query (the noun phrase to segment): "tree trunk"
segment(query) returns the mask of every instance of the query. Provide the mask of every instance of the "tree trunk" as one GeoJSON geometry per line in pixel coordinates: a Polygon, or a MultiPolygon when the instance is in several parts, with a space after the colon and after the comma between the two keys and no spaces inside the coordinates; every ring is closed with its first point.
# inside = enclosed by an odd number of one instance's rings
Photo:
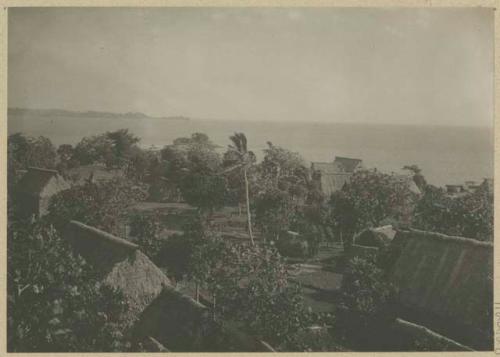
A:
{"type": "Polygon", "coordinates": [[[214,292],[213,297],[213,319],[215,322],[216,316],[216,295],[214,292]]]}
{"type": "Polygon", "coordinates": [[[246,204],[247,216],[248,230],[252,246],[253,245],[255,245],[253,235],[252,228],[251,215],[250,208],[249,187],[246,168],[245,167],[243,171],[244,175],[245,185],[246,204]]]}
{"type": "Polygon", "coordinates": [[[200,297],[199,290],[199,285],[200,284],[196,283],[196,288],[195,286],[196,291],[195,293],[196,297],[196,301],[199,302],[199,295],[200,297]]]}

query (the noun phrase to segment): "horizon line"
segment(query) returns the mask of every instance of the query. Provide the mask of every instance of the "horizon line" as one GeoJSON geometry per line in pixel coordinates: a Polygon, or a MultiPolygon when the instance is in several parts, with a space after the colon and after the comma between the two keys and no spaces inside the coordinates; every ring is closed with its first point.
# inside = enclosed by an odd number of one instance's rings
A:
{"type": "Polygon", "coordinates": [[[197,117],[181,114],[155,116],[141,111],[126,111],[120,112],[105,110],[86,109],[85,110],[54,108],[33,108],[14,106],[13,107],[7,106],[7,111],[13,109],[30,110],[34,111],[38,110],[43,111],[62,111],[85,114],[86,113],[106,113],[115,115],[138,114],[142,114],[151,119],[159,119],[177,117],[182,117],[189,118],[190,120],[213,121],[236,122],[270,123],[302,123],[317,124],[360,125],[384,125],[403,126],[448,127],[479,128],[488,129],[494,129],[495,125],[494,121],[491,125],[457,124],[448,124],[408,123],[384,122],[350,121],[337,121],[315,120],[295,120],[273,119],[250,119],[246,118],[232,119],[224,118],[202,117],[197,117]]]}

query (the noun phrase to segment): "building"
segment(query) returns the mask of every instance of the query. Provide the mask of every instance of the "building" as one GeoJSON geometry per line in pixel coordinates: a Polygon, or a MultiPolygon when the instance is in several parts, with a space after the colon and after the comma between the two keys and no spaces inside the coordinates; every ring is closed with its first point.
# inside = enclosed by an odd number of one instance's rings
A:
{"type": "Polygon", "coordinates": [[[362,159],[360,159],[343,157],[336,156],[334,162],[334,163],[338,169],[337,171],[339,171],[349,173],[353,173],[358,170],[363,169],[362,159]]]}
{"type": "Polygon", "coordinates": [[[56,194],[62,191],[70,188],[69,183],[55,170],[34,167],[30,167],[20,180],[16,186],[15,193],[19,205],[20,211],[23,216],[29,217],[33,215],[40,217],[48,213],[48,209],[51,198],[56,194]]]}
{"type": "Polygon", "coordinates": [[[145,349],[149,352],[166,351],[232,351],[267,352],[272,351],[268,345],[226,323],[222,324],[214,321],[210,309],[174,288],[167,276],[133,243],[77,221],[71,221],[64,235],[70,242],[76,253],[80,255],[96,269],[99,281],[122,292],[129,308],[126,318],[129,325],[129,333],[134,348],[145,349]]]}
{"type": "Polygon", "coordinates": [[[391,279],[399,289],[399,297],[404,319],[423,325],[443,335],[479,350],[491,350],[493,346],[493,244],[472,239],[448,236],[443,234],[414,230],[398,231],[391,245],[391,262],[388,273],[391,279]]]}
{"type": "Polygon", "coordinates": [[[121,290],[130,308],[128,319],[134,320],[155,298],[159,296],[165,286],[171,286],[171,282],[161,270],[144,254],[139,250],[137,245],[131,242],[77,221],[71,221],[64,235],[70,242],[76,253],[80,254],[87,261],[95,267],[99,275],[99,280],[112,287],[121,290]]]}
{"type": "Polygon", "coordinates": [[[344,185],[349,182],[353,173],[363,168],[362,160],[353,158],[342,157],[336,156],[334,162],[315,162],[311,163],[312,179],[318,183],[321,190],[325,196],[329,196],[336,191],[341,190],[344,185]]]}
{"type": "Polygon", "coordinates": [[[409,190],[414,194],[418,196],[422,195],[422,192],[416,183],[412,175],[400,174],[395,174],[394,173],[393,178],[396,182],[403,183],[407,185],[409,190]]]}
{"type": "Polygon", "coordinates": [[[322,162],[313,162],[311,165],[312,179],[318,183],[319,187],[324,195],[328,197],[333,193],[339,190],[341,190],[344,185],[349,182],[352,175],[352,173],[346,172],[344,167],[339,164],[334,162],[330,163],[322,162]]]}
{"type": "Polygon", "coordinates": [[[362,246],[374,247],[379,248],[384,247],[390,244],[395,236],[396,232],[392,225],[383,226],[374,228],[368,228],[358,234],[354,238],[354,244],[362,246]]]}
{"type": "Polygon", "coordinates": [[[446,186],[445,184],[446,190],[446,192],[451,195],[461,194],[462,193],[466,192],[464,185],[458,184],[447,184],[446,186]]]}
{"type": "Polygon", "coordinates": [[[90,181],[96,183],[102,183],[106,182],[111,181],[117,178],[121,178],[125,177],[123,170],[119,169],[109,169],[102,165],[84,165],[69,169],[64,172],[64,175],[71,184],[75,186],[82,185],[90,181]]]}

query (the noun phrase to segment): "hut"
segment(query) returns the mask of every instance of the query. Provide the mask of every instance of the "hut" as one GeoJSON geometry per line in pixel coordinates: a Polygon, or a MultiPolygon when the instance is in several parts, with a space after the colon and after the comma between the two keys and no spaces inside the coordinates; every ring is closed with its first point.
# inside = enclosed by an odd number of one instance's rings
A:
{"type": "Polygon", "coordinates": [[[94,165],[84,165],[69,169],[64,172],[64,175],[71,184],[75,186],[82,185],[89,181],[96,183],[101,183],[111,181],[117,178],[121,178],[125,177],[124,171],[120,169],[109,169],[102,165],[92,164],[94,165]]]}
{"type": "Polygon", "coordinates": [[[347,173],[354,173],[354,172],[363,168],[362,160],[361,159],[336,156],[334,162],[334,163],[339,170],[340,171],[347,173]]]}
{"type": "Polygon", "coordinates": [[[65,235],[72,245],[75,251],[95,267],[102,282],[116,289],[121,290],[130,307],[130,318],[134,319],[160,294],[165,286],[171,286],[171,282],[159,268],[145,255],[139,250],[137,245],[133,243],[77,221],[71,221],[65,235]]]}
{"type": "Polygon", "coordinates": [[[169,350],[177,352],[268,352],[273,351],[269,345],[244,332],[235,323],[228,321],[223,322],[214,320],[210,309],[186,295],[167,286],[145,310],[135,324],[132,331],[135,344],[152,339],[169,350]]]}
{"type": "Polygon", "coordinates": [[[418,186],[415,182],[413,177],[412,175],[400,174],[394,174],[393,176],[394,182],[405,184],[412,193],[417,196],[421,196],[422,192],[418,186]]]}
{"type": "Polygon", "coordinates": [[[380,226],[382,227],[370,228],[366,229],[354,237],[354,244],[362,246],[366,246],[380,248],[389,245],[392,241],[396,233],[392,225],[380,226]]]}
{"type": "Polygon", "coordinates": [[[328,197],[333,193],[339,190],[341,190],[344,185],[349,182],[351,177],[352,173],[347,172],[343,171],[344,169],[338,163],[312,162],[311,167],[312,177],[313,181],[317,182],[319,187],[324,195],[328,197]]]}
{"type": "Polygon", "coordinates": [[[493,296],[493,243],[471,239],[415,230],[398,231],[390,247],[396,252],[394,262],[388,269],[388,274],[399,289],[404,318],[426,326],[446,336],[479,350],[490,350],[493,346],[492,316],[493,296]]]}
{"type": "Polygon", "coordinates": [[[445,185],[447,193],[451,195],[459,194],[465,192],[466,190],[464,186],[465,185],[457,184],[449,184],[445,185]]]}
{"type": "Polygon", "coordinates": [[[27,171],[16,186],[15,194],[19,203],[21,215],[28,217],[34,215],[40,217],[48,213],[49,202],[52,197],[59,192],[70,188],[70,186],[66,180],[55,170],[33,167],[29,167],[27,171]]]}

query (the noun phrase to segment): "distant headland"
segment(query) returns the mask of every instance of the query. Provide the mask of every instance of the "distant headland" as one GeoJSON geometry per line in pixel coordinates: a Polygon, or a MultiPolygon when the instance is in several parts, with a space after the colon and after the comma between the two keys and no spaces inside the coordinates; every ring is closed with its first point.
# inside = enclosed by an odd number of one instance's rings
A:
{"type": "Polygon", "coordinates": [[[117,113],[96,111],[72,111],[60,109],[34,109],[20,108],[14,107],[16,108],[8,108],[8,115],[28,116],[45,117],[62,117],[95,118],[139,119],[151,119],[174,120],[190,120],[190,118],[183,116],[153,117],[140,112],[117,113]]]}

